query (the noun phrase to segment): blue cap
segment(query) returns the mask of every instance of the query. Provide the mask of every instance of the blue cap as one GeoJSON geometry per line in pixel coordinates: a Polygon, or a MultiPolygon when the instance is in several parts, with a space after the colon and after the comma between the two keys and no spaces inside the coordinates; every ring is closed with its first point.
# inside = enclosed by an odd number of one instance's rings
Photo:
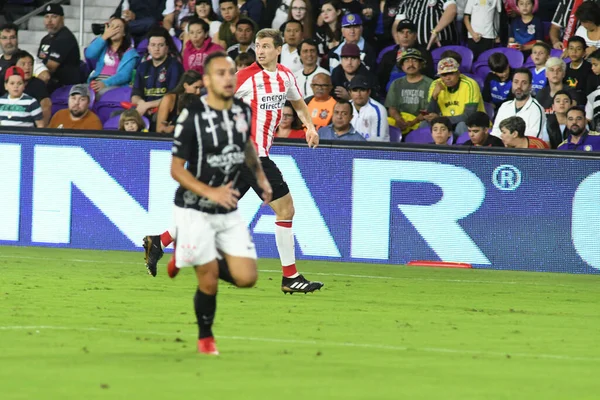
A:
{"type": "Polygon", "coordinates": [[[361,25],[363,24],[362,20],[358,14],[348,14],[343,16],[341,24],[342,27],[354,26],[361,25]]]}

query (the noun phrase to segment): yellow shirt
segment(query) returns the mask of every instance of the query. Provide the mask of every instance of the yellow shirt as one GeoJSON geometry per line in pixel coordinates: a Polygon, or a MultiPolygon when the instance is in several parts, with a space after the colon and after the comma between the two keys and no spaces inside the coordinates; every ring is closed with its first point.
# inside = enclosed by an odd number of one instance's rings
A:
{"type": "MultiPolygon", "coordinates": [[[[483,101],[479,87],[476,81],[461,74],[460,81],[457,91],[451,93],[445,88],[439,95],[437,101],[442,116],[451,117],[464,114],[465,106],[472,104],[477,104],[477,111],[485,112],[483,101]]],[[[436,79],[430,86],[428,99],[431,100],[433,91],[437,83],[441,79],[436,79]]]]}

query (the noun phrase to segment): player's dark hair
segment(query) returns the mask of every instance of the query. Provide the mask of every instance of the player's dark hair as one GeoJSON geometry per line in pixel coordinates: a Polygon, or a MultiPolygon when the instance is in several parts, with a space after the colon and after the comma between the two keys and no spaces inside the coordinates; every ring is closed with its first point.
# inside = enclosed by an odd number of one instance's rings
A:
{"type": "Polygon", "coordinates": [[[193,18],[189,21],[188,26],[188,33],[190,28],[193,25],[201,25],[202,28],[205,33],[208,34],[210,30],[210,27],[208,23],[202,19],[198,18],[193,18]]]}
{"type": "Polygon", "coordinates": [[[490,126],[490,119],[488,115],[484,112],[478,111],[469,116],[466,121],[466,125],[471,128],[476,127],[489,128],[490,126]]]}
{"type": "Polygon", "coordinates": [[[236,28],[241,25],[247,25],[251,27],[253,32],[254,32],[255,27],[253,23],[250,19],[246,18],[240,18],[236,24],[236,28]]]}
{"type": "Polygon", "coordinates": [[[274,29],[270,28],[264,28],[266,29],[261,29],[256,35],[255,40],[270,38],[273,40],[274,46],[275,48],[282,47],[283,45],[283,38],[279,30],[274,29]]]}
{"type": "Polygon", "coordinates": [[[589,22],[594,24],[600,27],[600,7],[594,2],[583,2],[578,8],[575,14],[575,16],[579,22],[589,22]]]}
{"type": "Polygon", "coordinates": [[[525,137],[526,123],[522,118],[518,116],[513,116],[507,118],[500,122],[499,129],[506,129],[511,134],[516,131],[518,137],[525,137]]]}
{"type": "Polygon", "coordinates": [[[578,43],[582,44],[583,48],[586,49],[587,47],[587,45],[586,40],[579,36],[573,36],[568,40],[568,44],[573,43],[578,43]]]}
{"type": "Polygon", "coordinates": [[[181,95],[185,93],[185,89],[184,84],[191,85],[201,80],[203,76],[198,72],[194,70],[189,70],[184,72],[180,78],[175,88],[168,93],[169,94],[181,95]]]}
{"type": "Polygon", "coordinates": [[[204,63],[204,71],[206,75],[210,69],[210,65],[215,59],[220,58],[229,58],[228,54],[223,51],[218,51],[210,54],[205,58],[204,63]]]}
{"type": "Polygon", "coordinates": [[[447,58],[451,58],[457,61],[459,63],[457,64],[462,64],[462,56],[458,53],[452,50],[445,50],[441,55],[441,59],[447,58]]]}
{"type": "Polygon", "coordinates": [[[343,99],[339,99],[335,105],[334,106],[334,107],[341,104],[342,105],[348,105],[350,110],[350,116],[354,115],[353,114],[353,108],[351,103],[347,100],[343,99]]]}
{"type": "Polygon", "coordinates": [[[0,25],[0,32],[3,31],[13,31],[13,30],[18,34],[19,29],[17,25],[13,23],[7,23],[0,25]]]}
{"type": "Polygon", "coordinates": [[[452,123],[448,117],[440,116],[435,118],[431,121],[431,127],[432,129],[435,124],[440,124],[445,125],[451,134],[453,132],[452,123]]]}
{"type": "Polygon", "coordinates": [[[573,98],[569,91],[565,90],[558,90],[553,97],[553,101],[559,95],[564,95],[568,97],[571,102],[573,101],[573,98]]]}
{"type": "Polygon", "coordinates": [[[538,41],[532,46],[532,50],[535,47],[542,47],[546,52],[549,56],[551,53],[551,46],[546,43],[542,41],[538,41]]]}
{"type": "Polygon", "coordinates": [[[248,66],[255,62],[255,57],[253,53],[246,52],[246,53],[239,53],[235,60],[236,66],[248,66]]]}
{"type": "Polygon", "coordinates": [[[33,62],[35,61],[33,55],[28,52],[24,50],[19,50],[12,55],[13,59],[18,62],[20,59],[24,58],[28,58],[33,62]]]}
{"type": "Polygon", "coordinates": [[[529,82],[531,85],[532,81],[532,75],[531,71],[528,68],[522,67],[514,70],[513,75],[513,77],[517,74],[519,73],[524,74],[528,76],[529,82]]]}
{"type": "Polygon", "coordinates": [[[491,71],[498,73],[503,73],[510,65],[508,59],[505,54],[498,52],[491,55],[488,60],[488,65],[491,71]]]}
{"type": "Polygon", "coordinates": [[[318,51],[318,46],[317,42],[313,39],[311,38],[307,38],[309,39],[305,39],[299,44],[298,49],[298,54],[300,54],[302,50],[302,47],[306,45],[309,46],[315,47],[318,51]]]}

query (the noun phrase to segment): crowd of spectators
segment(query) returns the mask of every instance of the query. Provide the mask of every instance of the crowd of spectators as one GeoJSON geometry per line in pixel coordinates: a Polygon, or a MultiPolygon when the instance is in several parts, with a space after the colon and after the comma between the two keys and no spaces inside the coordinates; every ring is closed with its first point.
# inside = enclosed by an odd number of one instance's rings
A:
{"type": "MultiPolygon", "coordinates": [[[[293,72],[322,139],[336,140],[452,144],[600,151],[600,92],[600,0],[586,0],[574,10],[574,0],[550,0],[557,7],[553,16],[536,0],[207,0],[123,0],[109,21],[97,28],[99,35],[90,43],[83,44],[83,58],[77,40],[65,23],[63,6],[48,4],[42,13],[47,32],[35,55],[19,49],[19,27],[9,22],[0,27],[0,73],[6,83],[0,88],[0,125],[76,129],[117,129],[130,132],[151,131],[171,135],[178,113],[202,93],[203,59],[212,52],[225,50],[235,61],[239,70],[255,61],[254,38],[259,28],[280,28],[284,41],[279,62],[293,72]],[[577,22],[571,31],[566,25],[573,17],[577,22]]],[[[277,137],[302,138],[303,129],[292,107],[285,105],[277,137]]]]}

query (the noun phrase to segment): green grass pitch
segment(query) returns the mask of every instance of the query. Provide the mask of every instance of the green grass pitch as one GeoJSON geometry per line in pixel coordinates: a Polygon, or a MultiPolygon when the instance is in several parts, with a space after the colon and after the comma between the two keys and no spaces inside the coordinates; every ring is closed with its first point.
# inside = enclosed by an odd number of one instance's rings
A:
{"type": "Polygon", "coordinates": [[[159,265],[159,277],[153,278],[146,274],[142,253],[32,248],[0,247],[0,399],[362,399],[600,399],[600,276],[592,276],[480,270],[459,270],[326,262],[298,262],[306,277],[326,282],[323,291],[312,294],[282,295],[278,260],[259,260],[259,282],[254,289],[237,289],[224,284],[220,286],[215,334],[221,355],[217,358],[196,354],[196,329],[192,302],[196,280],[188,268],[172,281],[165,275],[166,256],[159,265]]]}

